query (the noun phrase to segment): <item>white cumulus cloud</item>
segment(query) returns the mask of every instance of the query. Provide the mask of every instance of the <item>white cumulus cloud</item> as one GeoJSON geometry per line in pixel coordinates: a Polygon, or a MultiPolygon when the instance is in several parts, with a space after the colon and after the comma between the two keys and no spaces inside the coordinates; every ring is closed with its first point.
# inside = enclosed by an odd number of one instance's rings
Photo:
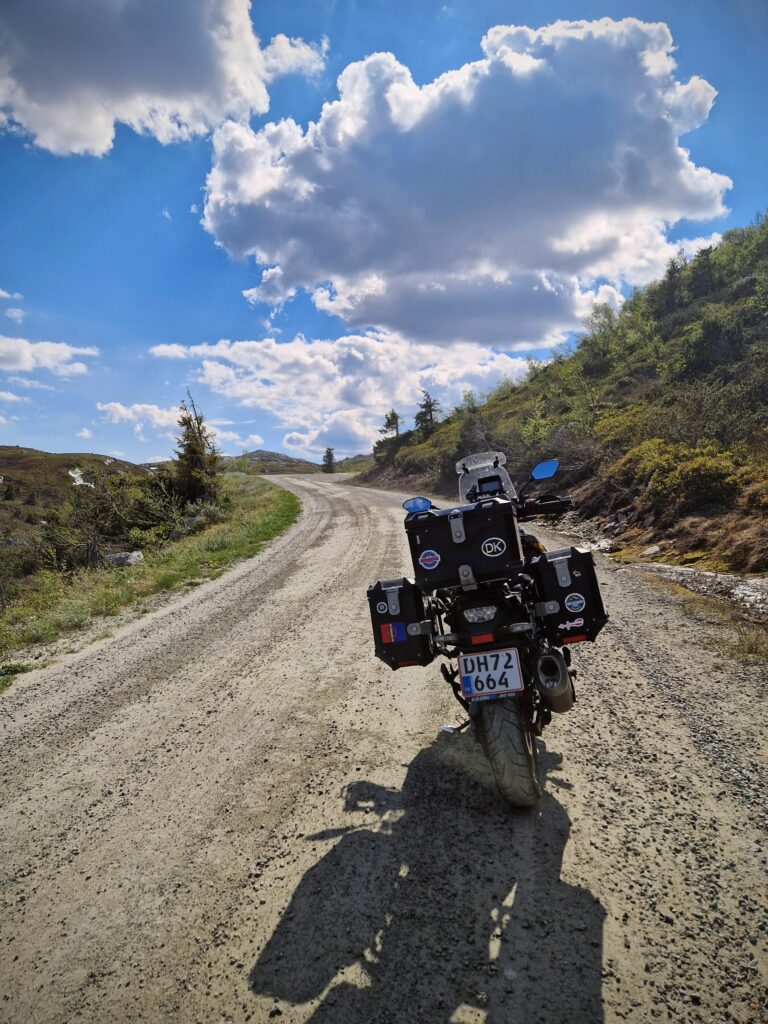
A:
{"type": "MultiPolygon", "coordinates": [[[[97,357],[100,351],[94,347],[77,347],[65,343],[44,341],[36,342],[21,338],[13,338],[0,335],[0,369],[12,371],[30,372],[39,369],[44,369],[58,376],[66,377],[86,373],[88,369],[86,364],[74,357],[97,357]]],[[[32,381],[29,386],[36,386],[32,381]]]]}
{"type": "Polygon", "coordinates": [[[17,292],[10,293],[0,287],[0,300],[13,300],[18,301],[23,299],[23,295],[17,292]]]}
{"type": "Polygon", "coordinates": [[[17,323],[21,323],[27,313],[22,308],[14,307],[10,307],[5,312],[6,316],[17,323]]]}
{"type": "Polygon", "coordinates": [[[0,401],[8,403],[27,402],[30,400],[25,397],[17,395],[15,393],[3,390],[0,390],[0,401]]]}
{"type": "Polygon", "coordinates": [[[258,408],[274,416],[286,430],[284,444],[312,455],[329,445],[347,453],[371,450],[384,416],[393,404],[402,413],[414,409],[422,387],[432,391],[447,404],[458,401],[466,389],[487,390],[504,378],[517,378],[526,370],[526,360],[473,343],[457,343],[448,347],[435,344],[415,343],[393,333],[373,332],[330,340],[309,340],[300,336],[286,343],[270,339],[247,341],[220,340],[214,344],[156,346],[149,351],[157,358],[188,359],[199,362],[198,378],[216,394],[246,407],[258,408]]]}
{"type": "Polygon", "coordinates": [[[84,427],[78,431],[76,436],[83,439],[90,439],[94,436],[91,430],[85,427],[84,427]]]}
{"type": "Polygon", "coordinates": [[[622,286],[641,284],[658,274],[676,247],[667,242],[666,228],[683,218],[706,220],[721,215],[730,178],[694,164],[678,137],[705,121],[717,93],[703,78],[676,81],[672,38],[666,24],[604,20],[560,22],[538,29],[497,25],[482,40],[483,56],[421,86],[391,53],[377,53],[346,67],[338,78],[338,95],[305,130],[290,118],[255,130],[242,121],[229,120],[216,131],[203,220],[208,231],[235,257],[253,256],[262,269],[261,280],[245,293],[249,301],[277,305],[306,288],[318,308],[339,315],[350,329],[373,326],[427,341],[477,340],[506,347],[535,345],[573,328],[598,295],[618,303],[622,286]]]}
{"type": "Polygon", "coordinates": [[[147,423],[154,428],[161,430],[177,429],[180,412],[179,406],[164,408],[155,404],[143,403],[137,403],[127,406],[119,402],[109,402],[105,403],[97,403],[97,408],[110,423],[133,423],[139,425],[147,423]]]}
{"type": "Polygon", "coordinates": [[[249,0],[137,0],[93,3],[88,0],[4,0],[0,12],[0,125],[24,129],[32,135],[37,145],[58,154],[103,154],[111,148],[117,121],[167,143],[206,133],[228,117],[244,121],[268,110],[268,85],[273,79],[288,73],[315,74],[324,64],[325,43],[311,44],[279,34],[264,48],[252,29],[249,0]]]}

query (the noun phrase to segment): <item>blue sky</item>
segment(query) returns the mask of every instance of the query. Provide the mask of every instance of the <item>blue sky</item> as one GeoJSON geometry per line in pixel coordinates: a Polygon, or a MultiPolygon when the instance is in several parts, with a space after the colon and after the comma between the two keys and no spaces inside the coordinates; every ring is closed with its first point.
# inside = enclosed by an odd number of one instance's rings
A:
{"type": "Polygon", "coordinates": [[[618,304],[629,289],[654,277],[678,243],[690,250],[765,208],[768,7],[756,0],[615,3],[353,0],[253,4],[232,0],[104,5],[99,18],[86,0],[30,4],[8,0],[0,14],[0,57],[10,68],[0,95],[0,442],[60,451],[119,452],[139,462],[171,453],[175,406],[189,386],[229,453],[259,446],[317,457],[327,444],[344,454],[367,449],[389,405],[410,417],[423,386],[438,394],[448,408],[468,386],[482,392],[572,335],[595,299],[618,304]],[[596,23],[557,28],[559,19],[596,23]],[[221,44],[222,21],[234,42],[221,44]]]}

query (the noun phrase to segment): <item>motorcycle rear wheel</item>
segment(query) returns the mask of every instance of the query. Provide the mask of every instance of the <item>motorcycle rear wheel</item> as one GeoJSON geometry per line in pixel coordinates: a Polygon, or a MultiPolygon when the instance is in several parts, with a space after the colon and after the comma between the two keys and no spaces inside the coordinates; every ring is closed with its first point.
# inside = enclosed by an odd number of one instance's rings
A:
{"type": "Polygon", "coordinates": [[[537,747],[534,734],[521,709],[519,702],[514,698],[502,698],[483,702],[478,715],[481,743],[489,761],[498,791],[507,803],[514,807],[529,807],[535,804],[541,795],[537,747]]]}

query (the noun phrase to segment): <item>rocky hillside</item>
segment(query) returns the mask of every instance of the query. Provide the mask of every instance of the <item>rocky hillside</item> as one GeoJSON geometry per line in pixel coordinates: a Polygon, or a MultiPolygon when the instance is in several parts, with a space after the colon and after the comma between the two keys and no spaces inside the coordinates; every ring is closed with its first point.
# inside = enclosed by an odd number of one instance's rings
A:
{"type": "Polygon", "coordinates": [[[629,298],[618,314],[607,306],[596,306],[576,346],[543,365],[532,362],[523,382],[506,382],[482,400],[471,394],[432,431],[410,431],[378,442],[374,451],[376,466],[362,477],[372,483],[455,490],[454,461],[467,452],[496,448],[506,451],[512,476],[523,479],[530,465],[542,457],[559,457],[565,467],[558,486],[580,498],[580,515],[594,520],[630,556],[657,545],[659,558],[702,566],[758,572],[768,569],[768,218],[762,217],[749,227],[728,231],[719,246],[701,250],[690,262],[680,254],[669,262],[665,276],[629,298]]]}
{"type": "Polygon", "coordinates": [[[97,474],[102,477],[147,476],[149,469],[123,460],[95,454],[57,454],[16,446],[0,446],[0,546],[8,546],[12,541],[21,542],[31,537],[48,509],[59,507],[71,493],[74,486],[82,485],[83,475],[97,474]]]}

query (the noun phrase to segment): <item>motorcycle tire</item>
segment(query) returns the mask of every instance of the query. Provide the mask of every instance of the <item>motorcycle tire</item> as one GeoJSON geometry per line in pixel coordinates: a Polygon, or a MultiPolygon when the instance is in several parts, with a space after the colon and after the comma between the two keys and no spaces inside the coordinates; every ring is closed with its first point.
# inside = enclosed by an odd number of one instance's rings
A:
{"type": "Polygon", "coordinates": [[[516,698],[503,698],[483,702],[478,715],[480,738],[485,753],[490,763],[497,789],[506,802],[515,808],[530,807],[537,802],[541,794],[537,748],[534,734],[516,698]]]}

